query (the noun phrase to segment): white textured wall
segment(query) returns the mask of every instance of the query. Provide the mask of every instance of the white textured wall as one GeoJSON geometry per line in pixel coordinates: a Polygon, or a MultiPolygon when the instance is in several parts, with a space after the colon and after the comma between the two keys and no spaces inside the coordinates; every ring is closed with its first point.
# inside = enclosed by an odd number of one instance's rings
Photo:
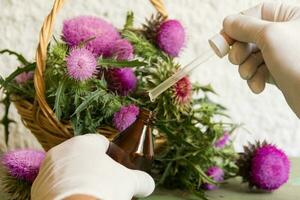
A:
{"type": "MultiPolygon", "coordinates": [[[[235,138],[235,144],[238,149],[249,140],[266,139],[277,144],[285,150],[291,155],[300,155],[300,125],[299,121],[287,105],[279,90],[274,87],[270,86],[260,95],[254,95],[249,91],[245,82],[240,79],[237,71],[237,67],[233,66],[225,59],[222,60],[216,59],[198,69],[194,74],[193,78],[203,83],[211,82],[213,86],[219,94],[215,99],[224,105],[229,108],[229,113],[235,122],[245,124],[242,129],[239,129],[235,138]]],[[[171,18],[177,18],[183,22],[188,32],[188,44],[180,59],[182,63],[186,63],[193,58],[201,54],[206,43],[207,38],[218,32],[224,17],[229,14],[235,13],[261,2],[260,0],[165,0],[166,6],[171,18]]],[[[6,48],[13,49],[23,54],[28,58],[33,59],[37,42],[38,34],[42,21],[51,8],[52,0],[0,0],[0,49],[6,48]]],[[[56,35],[59,35],[62,20],[69,17],[85,14],[98,15],[112,21],[117,27],[123,24],[126,11],[132,9],[136,14],[137,18],[137,22],[142,22],[144,17],[149,16],[154,10],[146,0],[68,0],[57,20],[56,35]]],[[[33,137],[28,134],[20,123],[11,127],[15,137],[19,138],[24,141],[22,145],[31,146],[36,145],[33,137]]],[[[7,75],[14,69],[16,62],[7,56],[0,57],[0,71],[1,75],[7,75]]],[[[300,4],[300,0],[286,0],[286,2],[300,4]]],[[[11,142],[11,148],[19,145],[11,142]]]]}

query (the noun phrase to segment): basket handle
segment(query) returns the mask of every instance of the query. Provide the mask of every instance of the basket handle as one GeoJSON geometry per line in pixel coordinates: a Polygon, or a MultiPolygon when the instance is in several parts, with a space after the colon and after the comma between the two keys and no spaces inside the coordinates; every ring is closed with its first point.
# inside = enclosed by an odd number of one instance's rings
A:
{"type": "MultiPolygon", "coordinates": [[[[63,5],[66,0],[55,0],[53,7],[51,11],[45,19],[39,34],[39,42],[36,53],[36,66],[34,78],[34,85],[36,92],[36,99],[39,105],[40,109],[51,124],[54,129],[58,132],[61,132],[64,136],[69,136],[70,134],[67,128],[57,120],[55,115],[53,111],[48,104],[46,100],[45,94],[45,90],[44,73],[46,66],[47,47],[51,38],[54,24],[56,16],[58,12],[63,5]]],[[[165,18],[168,16],[162,0],[150,0],[150,1],[159,13],[165,18]]],[[[36,120],[39,121],[37,112],[39,112],[39,109],[34,109],[35,111],[34,115],[36,120]]]]}

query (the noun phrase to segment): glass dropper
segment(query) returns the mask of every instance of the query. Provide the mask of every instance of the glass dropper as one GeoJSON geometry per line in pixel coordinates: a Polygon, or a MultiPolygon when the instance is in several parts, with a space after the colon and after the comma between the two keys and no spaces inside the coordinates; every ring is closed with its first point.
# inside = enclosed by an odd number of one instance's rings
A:
{"type": "Polygon", "coordinates": [[[205,63],[211,58],[215,55],[215,54],[212,49],[208,49],[205,53],[198,57],[193,60],[178,71],[170,77],[160,84],[154,88],[149,91],[149,94],[148,92],[151,101],[154,102],[157,97],[161,94],[180,80],[184,77],[188,75],[195,69],[205,63]]]}
{"type": "Polygon", "coordinates": [[[227,55],[230,49],[230,46],[236,41],[231,38],[223,31],[221,31],[221,32],[215,35],[208,40],[208,42],[210,46],[211,47],[204,52],[207,52],[198,57],[188,64],[182,68],[180,70],[170,77],[153,89],[152,88],[149,92],[149,96],[151,101],[154,101],[158,96],[184,77],[191,73],[194,69],[200,66],[204,63],[206,62],[215,55],[216,55],[221,58],[227,55]]]}

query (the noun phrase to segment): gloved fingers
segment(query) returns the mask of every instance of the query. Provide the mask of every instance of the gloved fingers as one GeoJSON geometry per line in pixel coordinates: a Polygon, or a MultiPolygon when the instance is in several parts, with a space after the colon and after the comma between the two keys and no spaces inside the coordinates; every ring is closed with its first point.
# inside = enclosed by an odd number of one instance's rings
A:
{"type": "Polygon", "coordinates": [[[251,16],[264,20],[272,22],[282,22],[289,21],[295,19],[299,19],[300,17],[300,7],[292,5],[285,4],[280,2],[273,2],[269,1],[257,5],[251,8],[241,12],[241,14],[249,16],[251,16]]]}
{"type": "Polygon", "coordinates": [[[84,134],[86,135],[82,135],[73,137],[58,145],[49,150],[47,154],[51,154],[51,156],[55,159],[60,159],[61,157],[61,153],[68,154],[68,153],[72,154],[72,152],[77,151],[80,149],[80,153],[83,154],[88,154],[92,151],[101,153],[105,153],[109,147],[109,143],[108,139],[104,136],[99,134],[84,134]]]}
{"type": "Polygon", "coordinates": [[[263,57],[261,52],[257,52],[250,55],[239,67],[239,73],[242,79],[248,80],[252,78],[260,65],[264,62],[263,57]]]}
{"type": "Polygon", "coordinates": [[[137,170],[132,170],[134,178],[135,178],[135,185],[134,196],[140,198],[146,197],[148,196],[154,191],[155,187],[155,183],[153,179],[150,175],[145,172],[137,170]]]}
{"type": "MultiPolygon", "coordinates": [[[[252,16],[248,16],[240,14],[236,14],[238,15],[232,15],[225,18],[223,22],[223,29],[228,36],[232,38],[241,42],[252,43],[256,43],[259,38],[260,34],[263,30],[266,25],[270,23],[271,22],[264,21],[259,19],[252,16]]],[[[260,47],[259,43],[258,45],[257,43],[258,47],[260,47]]]]}
{"type": "Polygon", "coordinates": [[[247,81],[249,87],[253,93],[257,94],[261,93],[264,89],[266,84],[266,80],[267,80],[269,76],[269,72],[265,64],[264,64],[260,66],[257,71],[251,79],[247,81]]]}
{"type": "Polygon", "coordinates": [[[289,16],[290,10],[290,9],[287,8],[290,7],[294,8],[296,6],[290,6],[283,4],[279,2],[272,2],[271,1],[267,2],[261,3],[253,7],[241,12],[241,14],[249,16],[256,17],[256,18],[272,22],[285,21],[287,21],[287,19],[289,16]]]}
{"type": "Polygon", "coordinates": [[[265,3],[261,3],[253,7],[241,12],[241,14],[249,16],[256,17],[256,18],[272,22],[276,22],[278,17],[277,17],[279,13],[280,7],[283,5],[279,2],[263,2],[265,3]]]}
{"type": "Polygon", "coordinates": [[[241,12],[240,13],[240,14],[254,17],[259,19],[263,19],[262,16],[262,12],[264,3],[261,3],[257,5],[241,12]]]}
{"type": "Polygon", "coordinates": [[[262,4],[262,19],[269,21],[276,22],[284,22],[289,21],[294,19],[298,19],[300,15],[300,8],[296,6],[286,4],[279,2],[266,2],[262,4]]]}
{"type": "Polygon", "coordinates": [[[233,64],[236,65],[240,65],[249,57],[252,52],[257,49],[255,44],[251,43],[237,42],[235,42],[232,46],[229,52],[228,57],[229,61],[233,64]]]}

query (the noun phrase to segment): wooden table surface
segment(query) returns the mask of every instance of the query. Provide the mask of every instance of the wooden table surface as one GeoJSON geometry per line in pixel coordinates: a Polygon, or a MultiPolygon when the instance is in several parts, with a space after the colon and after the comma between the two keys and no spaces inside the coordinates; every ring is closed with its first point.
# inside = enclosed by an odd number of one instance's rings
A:
{"type": "MultiPolygon", "coordinates": [[[[227,184],[222,185],[220,189],[213,191],[207,192],[208,196],[210,200],[300,200],[300,158],[291,158],[292,169],[289,181],[283,187],[276,191],[271,193],[254,192],[250,192],[246,184],[241,184],[241,179],[235,179],[229,180],[227,184]]],[[[142,199],[145,200],[181,200],[185,199],[190,200],[197,199],[188,194],[180,191],[164,191],[160,190],[155,192],[154,194],[147,198],[142,199]]],[[[7,198],[0,193],[0,200],[6,200],[7,198]]]]}
{"type": "MultiPolygon", "coordinates": [[[[278,190],[270,193],[249,191],[247,184],[241,184],[241,179],[235,179],[229,180],[227,184],[222,185],[220,189],[213,191],[206,192],[210,200],[216,200],[300,200],[300,158],[292,158],[291,161],[292,171],[288,183],[283,186],[278,190]]],[[[196,199],[190,195],[177,191],[157,191],[152,195],[144,200],[179,200],[186,199],[191,200],[196,199]]]]}

